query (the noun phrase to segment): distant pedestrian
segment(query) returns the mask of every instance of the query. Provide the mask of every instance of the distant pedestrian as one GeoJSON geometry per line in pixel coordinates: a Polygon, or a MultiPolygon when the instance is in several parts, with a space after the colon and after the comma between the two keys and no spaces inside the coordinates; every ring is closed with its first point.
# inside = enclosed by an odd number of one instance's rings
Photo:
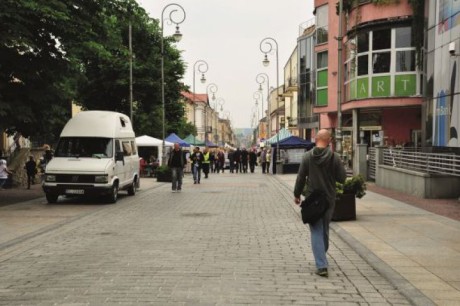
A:
{"type": "Polygon", "coordinates": [[[271,151],[272,150],[268,149],[265,156],[267,157],[265,158],[266,164],[266,172],[267,174],[270,173],[270,169],[271,157],[271,151]]]}
{"type": "Polygon", "coordinates": [[[202,169],[205,176],[205,179],[207,179],[210,171],[211,159],[211,154],[208,147],[205,147],[203,154],[202,169]]]}
{"type": "Polygon", "coordinates": [[[234,173],[235,165],[235,155],[234,151],[230,149],[228,153],[229,165],[229,169],[230,173],[234,173]]]}
{"type": "Polygon", "coordinates": [[[261,165],[262,169],[262,173],[264,173],[265,175],[267,167],[266,166],[266,157],[267,149],[265,148],[264,147],[260,155],[261,165]]]}
{"type": "Polygon", "coordinates": [[[0,190],[2,190],[8,179],[8,175],[10,175],[13,173],[7,168],[7,164],[6,160],[2,159],[0,159],[0,190]]]}
{"type": "Polygon", "coordinates": [[[224,174],[225,166],[225,154],[223,150],[224,149],[220,149],[217,154],[218,168],[217,172],[219,173],[220,169],[224,174]]]}
{"type": "Polygon", "coordinates": [[[316,147],[308,152],[304,154],[298,172],[294,190],[294,201],[298,206],[301,202],[300,197],[306,183],[307,185],[307,196],[315,190],[322,190],[328,197],[329,207],[323,217],[313,224],[309,224],[311,235],[311,244],[317,270],[316,274],[323,277],[328,277],[328,263],[326,255],[329,244],[329,225],[334,208],[336,196],[336,182],[345,183],[346,175],[345,169],[337,153],[333,153],[329,147],[331,140],[331,134],[327,129],[321,129],[316,136],[316,147]]]}
{"type": "Polygon", "coordinates": [[[29,161],[27,161],[24,168],[25,168],[27,174],[28,180],[28,189],[30,189],[31,185],[35,183],[35,176],[37,173],[37,165],[35,161],[33,156],[29,156],[29,161]]]}
{"type": "Polygon", "coordinates": [[[194,180],[194,184],[200,184],[201,176],[202,165],[203,159],[203,155],[199,147],[196,147],[193,153],[190,157],[190,158],[192,165],[192,171],[194,180]]]}
{"type": "Polygon", "coordinates": [[[248,171],[248,162],[249,154],[246,148],[243,148],[241,152],[241,169],[242,173],[247,173],[248,171]]]}
{"type": "Polygon", "coordinates": [[[169,156],[168,162],[168,166],[170,167],[172,174],[172,192],[180,192],[182,188],[183,172],[185,165],[185,155],[180,147],[179,143],[174,143],[174,147],[169,156]]]}
{"type": "Polygon", "coordinates": [[[242,169],[241,164],[241,152],[240,148],[236,148],[238,149],[234,152],[234,160],[236,173],[241,172],[242,169]]]}
{"type": "Polygon", "coordinates": [[[257,162],[257,156],[256,149],[251,149],[249,153],[249,164],[250,172],[253,173],[257,162]]]}

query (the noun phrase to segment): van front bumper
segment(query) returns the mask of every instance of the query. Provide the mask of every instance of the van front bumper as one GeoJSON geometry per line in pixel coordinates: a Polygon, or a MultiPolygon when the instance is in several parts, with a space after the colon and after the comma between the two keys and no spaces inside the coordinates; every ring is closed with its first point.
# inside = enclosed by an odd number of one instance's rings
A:
{"type": "Polygon", "coordinates": [[[42,188],[43,188],[44,192],[48,194],[61,195],[69,195],[92,196],[102,196],[111,194],[112,190],[112,185],[102,185],[98,186],[92,185],[80,185],[58,184],[51,185],[49,184],[43,184],[42,188]]]}

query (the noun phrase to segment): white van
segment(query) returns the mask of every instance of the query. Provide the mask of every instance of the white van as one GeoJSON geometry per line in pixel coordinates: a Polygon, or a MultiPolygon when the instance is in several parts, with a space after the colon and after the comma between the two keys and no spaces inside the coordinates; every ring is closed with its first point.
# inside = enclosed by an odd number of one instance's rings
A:
{"type": "Polygon", "coordinates": [[[49,203],[55,203],[60,195],[104,196],[108,202],[113,203],[117,201],[119,190],[127,190],[129,195],[134,195],[139,185],[139,159],[135,139],[135,135],[129,117],[120,113],[105,111],[83,111],[68,121],[61,133],[59,142],[55,151],[53,158],[46,167],[43,188],[49,203]]]}

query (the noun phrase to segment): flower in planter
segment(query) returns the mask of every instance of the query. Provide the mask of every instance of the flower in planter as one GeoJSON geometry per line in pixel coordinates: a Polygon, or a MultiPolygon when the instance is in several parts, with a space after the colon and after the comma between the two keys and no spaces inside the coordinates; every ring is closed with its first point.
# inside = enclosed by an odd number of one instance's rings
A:
{"type": "Polygon", "coordinates": [[[356,176],[348,177],[346,180],[344,184],[343,184],[336,182],[336,189],[337,199],[338,197],[339,199],[342,194],[354,194],[356,198],[361,198],[366,194],[365,189],[366,191],[366,184],[364,178],[360,175],[354,175],[356,176]]]}
{"type": "Polygon", "coordinates": [[[160,174],[160,175],[163,174],[169,173],[171,171],[169,167],[166,165],[161,165],[163,166],[159,166],[155,171],[157,175],[160,174]]]}

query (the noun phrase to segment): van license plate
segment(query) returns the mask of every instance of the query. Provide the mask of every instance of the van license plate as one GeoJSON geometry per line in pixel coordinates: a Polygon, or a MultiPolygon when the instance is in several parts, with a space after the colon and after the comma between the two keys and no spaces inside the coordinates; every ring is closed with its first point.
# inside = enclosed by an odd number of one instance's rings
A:
{"type": "Polygon", "coordinates": [[[84,194],[84,190],[76,189],[67,189],[66,192],[66,194],[84,194]]]}

